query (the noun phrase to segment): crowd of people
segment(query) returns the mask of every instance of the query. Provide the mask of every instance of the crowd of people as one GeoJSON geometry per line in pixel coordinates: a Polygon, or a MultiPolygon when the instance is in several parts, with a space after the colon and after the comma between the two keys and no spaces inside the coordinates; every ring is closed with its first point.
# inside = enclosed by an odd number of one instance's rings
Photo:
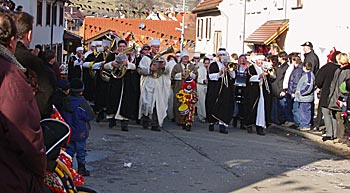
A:
{"type": "Polygon", "coordinates": [[[225,48],[221,48],[214,54],[193,53],[192,59],[186,50],[173,54],[173,47],[161,48],[159,39],[154,39],[142,46],[139,52],[130,43],[123,39],[111,41],[107,40],[92,42],[87,52],[83,47],[77,47],[75,54],[68,58],[68,80],[62,78],[57,67],[55,51],[44,50],[38,45],[31,51],[30,46],[33,30],[33,16],[25,12],[19,11],[12,12],[5,9],[0,9],[0,91],[0,169],[3,173],[0,182],[4,192],[41,192],[46,162],[43,134],[39,120],[50,117],[55,106],[72,129],[72,135],[66,149],[67,153],[72,156],[76,155],[78,163],[78,172],[86,176],[91,174],[86,168],[86,144],[89,134],[90,126],[89,122],[95,118],[97,122],[108,120],[110,128],[115,128],[119,122],[122,131],[129,131],[129,121],[135,121],[146,129],[160,132],[166,118],[173,121],[181,128],[189,132],[195,120],[208,124],[208,129],[211,133],[218,125],[220,133],[227,134],[229,125],[246,130],[249,134],[256,130],[257,135],[265,135],[265,130],[271,123],[305,131],[320,129],[323,119],[325,126],[323,140],[334,140],[347,143],[349,125],[347,108],[350,90],[350,70],[348,54],[333,49],[328,57],[328,62],[320,68],[319,60],[313,49],[313,45],[310,41],[302,44],[304,54],[303,61],[299,53],[287,53],[272,45],[270,52],[267,56],[250,52],[240,55],[228,53],[225,48]],[[315,108],[315,98],[319,98],[318,108],[315,108]]]}

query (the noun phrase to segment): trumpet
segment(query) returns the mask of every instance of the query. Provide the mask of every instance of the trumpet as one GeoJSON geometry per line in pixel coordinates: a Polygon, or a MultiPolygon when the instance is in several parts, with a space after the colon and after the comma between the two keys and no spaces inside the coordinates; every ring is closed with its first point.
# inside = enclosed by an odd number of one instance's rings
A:
{"type": "MultiPolygon", "coordinates": [[[[152,65],[155,61],[159,60],[159,58],[166,54],[171,53],[175,52],[174,51],[174,49],[172,45],[169,46],[169,47],[157,53],[152,60],[151,63],[152,65]]],[[[160,77],[162,73],[162,69],[157,68],[159,69],[157,71],[153,72],[152,77],[154,78],[158,78],[160,77]]]]}
{"type": "MultiPolygon", "coordinates": [[[[104,65],[102,65],[100,70],[100,74],[102,79],[107,82],[109,82],[111,77],[118,79],[124,77],[127,71],[127,67],[124,65],[119,65],[119,67],[114,67],[110,70],[104,68],[104,65]]],[[[136,46],[134,43],[133,45],[127,48],[118,54],[115,58],[119,57],[125,54],[129,54],[135,52],[136,50],[136,46]]]]}

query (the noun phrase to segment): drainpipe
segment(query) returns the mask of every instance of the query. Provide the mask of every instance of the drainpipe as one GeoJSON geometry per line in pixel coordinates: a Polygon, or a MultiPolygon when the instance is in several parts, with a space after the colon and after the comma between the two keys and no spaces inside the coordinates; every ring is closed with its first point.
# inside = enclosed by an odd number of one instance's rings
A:
{"type": "Polygon", "coordinates": [[[225,48],[228,49],[228,36],[229,32],[228,34],[229,30],[229,17],[222,11],[220,11],[226,19],[226,42],[225,40],[226,43],[225,48]]]}
{"type": "MultiPolygon", "coordinates": [[[[53,11],[56,5],[58,0],[54,0],[56,1],[52,4],[51,13],[51,27],[50,25],[51,29],[51,34],[50,49],[54,48],[53,47],[53,22],[54,24],[53,19],[54,15],[53,17],[54,12],[55,11],[53,11]]],[[[56,19],[57,21],[57,16],[56,19]]],[[[56,9],[57,11],[57,8],[56,9]]]]}

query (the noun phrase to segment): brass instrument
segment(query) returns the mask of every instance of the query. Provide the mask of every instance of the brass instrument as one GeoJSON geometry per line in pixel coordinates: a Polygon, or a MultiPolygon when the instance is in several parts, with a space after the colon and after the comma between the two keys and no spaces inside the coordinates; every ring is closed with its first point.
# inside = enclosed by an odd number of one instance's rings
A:
{"type": "MultiPolygon", "coordinates": [[[[161,57],[166,54],[173,53],[174,53],[174,49],[172,45],[169,46],[169,47],[157,53],[153,58],[151,62],[152,65],[155,61],[156,61],[161,57]]],[[[152,78],[158,78],[160,77],[162,73],[162,69],[157,68],[159,69],[158,70],[154,72],[153,72],[152,76],[154,77],[152,78]]]]}
{"type": "Polygon", "coordinates": [[[237,63],[231,62],[229,62],[226,67],[227,71],[228,71],[232,72],[237,70],[237,63]]]}
{"type": "MultiPolygon", "coordinates": [[[[104,65],[102,65],[100,70],[100,74],[103,81],[109,82],[111,77],[118,79],[124,77],[127,71],[127,67],[124,65],[119,65],[119,67],[114,67],[110,70],[104,68],[104,65]]],[[[116,58],[125,54],[129,54],[135,52],[136,50],[136,46],[134,43],[133,45],[127,48],[121,52],[116,56],[116,58]]],[[[113,42],[112,45],[113,47],[113,42]]]]}

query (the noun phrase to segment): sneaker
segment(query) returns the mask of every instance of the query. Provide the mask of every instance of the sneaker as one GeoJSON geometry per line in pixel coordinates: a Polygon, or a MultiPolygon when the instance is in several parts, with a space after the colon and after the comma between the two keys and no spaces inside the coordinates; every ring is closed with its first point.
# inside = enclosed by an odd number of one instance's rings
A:
{"type": "Polygon", "coordinates": [[[161,131],[159,127],[157,126],[152,126],[151,129],[153,131],[157,131],[157,132],[161,131]]]}
{"type": "Polygon", "coordinates": [[[294,125],[294,122],[289,122],[287,121],[280,126],[289,127],[290,127],[294,125]]]}
{"type": "Polygon", "coordinates": [[[310,131],[310,128],[302,127],[298,130],[303,131],[310,131]]]}
{"type": "Polygon", "coordinates": [[[312,128],[312,131],[320,131],[319,127],[316,126],[312,128]]]}
{"type": "Polygon", "coordinates": [[[214,125],[210,124],[209,127],[209,131],[214,131],[214,125]]]}

